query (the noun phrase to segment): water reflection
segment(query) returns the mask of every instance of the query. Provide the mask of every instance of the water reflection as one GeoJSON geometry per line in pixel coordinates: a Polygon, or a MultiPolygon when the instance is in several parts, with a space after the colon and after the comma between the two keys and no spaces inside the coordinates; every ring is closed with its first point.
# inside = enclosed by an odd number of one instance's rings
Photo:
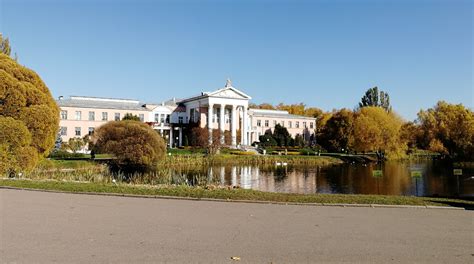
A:
{"type": "MultiPolygon", "coordinates": [[[[251,189],[271,192],[302,193],[306,194],[313,193],[373,194],[432,196],[454,196],[458,191],[458,186],[456,177],[452,175],[452,168],[430,161],[420,161],[416,162],[386,162],[382,164],[371,164],[367,165],[353,164],[346,164],[328,167],[308,166],[220,166],[197,168],[184,172],[170,169],[168,173],[176,183],[183,182],[181,178],[186,177],[185,182],[191,185],[216,184],[223,186],[239,186],[245,189],[251,189]],[[420,171],[420,177],[412,177],[411,171],[420,171]],[[380,170],[381,174],[373,173],[380,170]]],[[[469,178],[474,174],[474,170],[465,170],[464,174],[459,181],[459,192],[465,195],[474,194],[474,180],[469,178]]]]}

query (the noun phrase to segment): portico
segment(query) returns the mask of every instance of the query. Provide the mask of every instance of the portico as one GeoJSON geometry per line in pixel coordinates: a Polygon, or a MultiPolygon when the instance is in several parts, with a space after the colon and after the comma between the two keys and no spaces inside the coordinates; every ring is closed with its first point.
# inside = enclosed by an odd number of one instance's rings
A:
{"type": "Polygon", "coordinates": [[[185,104],[189,123],[194,122],[199,122],[200,127],[207,128],[209,133],[209,144],[213,143],[213,129],[219,129],[219,139],[221,144],[225,144],[225,131],[230,131],[231,141],[231,145],[235,146],[239,144],[242,145],[250,145],[249,138],[249,130],[248,101],[252,98],[234,87],[233,88],[231,81],[227,80],[225,87],[213,92],[204,92],[200,95],[183,100],[179,103],[185,104]],[[239,128],[241,132],[241,140],[237,143],[237,131],[239,128]]]}

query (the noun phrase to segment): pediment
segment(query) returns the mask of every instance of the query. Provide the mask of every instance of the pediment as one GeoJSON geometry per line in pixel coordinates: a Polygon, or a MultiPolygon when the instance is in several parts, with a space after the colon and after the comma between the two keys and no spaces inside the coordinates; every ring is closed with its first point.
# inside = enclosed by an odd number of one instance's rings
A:
{"type": "Polygon", "coordinates": [[[209,96],[226,98],[239,99],[247,99],[247,100],[251,99],[249,96],[242,92],[232,87],[228,87],[228,88],[221,89],[216,91],[209,94],[209,96]]]}

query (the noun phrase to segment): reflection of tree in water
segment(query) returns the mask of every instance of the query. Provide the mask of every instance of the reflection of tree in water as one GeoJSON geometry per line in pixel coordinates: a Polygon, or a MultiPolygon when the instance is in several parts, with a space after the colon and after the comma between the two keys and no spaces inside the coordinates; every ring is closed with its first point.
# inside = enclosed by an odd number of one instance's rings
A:
{"type": "MultiPolygon", "coordinates": [[[[312,166],[273,166],[275,165],[254,167],[213,166],[212,170],[207,166],[187,166],[168,168],[160,168],[156,175],[142,179],[137,183],[148,183],[152,184],[163,183],[182,185],[201,186],[208,184],[242,184],[242,177],[245,177],[244,183],[253,188],[265,191],[313,193],[317,192],[324,193],[410,195],[415,195],[416,180],[411,177],[411,168],[423,171],[423,177],[418,180],[418,195],[429,196],[446,196],[453,195],[456,191],[456,178],[452,174],[452,165],[434,161],[417,160],[408,162],[390,161],[378,164],[345,164],[319,168],[312,166]],[[372,171],[376,169],[383,170],[383,177],[379,178],[373,177],[372,171]]],[[[474,170],[464,170],[466,179],[461,178],[461,193],[472,193],[474,188],[474,181],[465,180],[474,174],[474,170]]]]}
{"type": "Polygon", "coordinates": [[[349,166],[348,164],[344,164],[339,166],[332,166],[326,169],[324,169],[321,175],[321,182],[318,182],[319,190],[320,188],[323,192],[338,193],[348,193],[349,188],[345,178],[348,174],[349,166]]]}
{"type": "Polygon", "coordinates": [[[169,170],[169,174],[163,177],[168,177],[171,184],[182,185],[182,184],[192,186],[203,186],[207,184],[212,183],[215,178],[213,175],[213,170],[204,166],[199,166],[192,168],[188,167],[184,169],[174,168],[169,170]]]}
{"type": "Polygon", "coordinates": [[[286,166],[277,166],[274,171],[273,173],[275,180],[275,181],[279,182],[284,180],[287,177],[288,169],[286,166]]]}

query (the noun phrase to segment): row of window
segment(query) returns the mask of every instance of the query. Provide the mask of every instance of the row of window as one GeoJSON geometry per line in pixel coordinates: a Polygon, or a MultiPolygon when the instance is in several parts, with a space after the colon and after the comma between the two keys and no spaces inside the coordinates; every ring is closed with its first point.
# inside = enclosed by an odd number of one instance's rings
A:
{"type": "MultiPolygon", "coordinates": [[[[282,126],[285,127],[285,121],[278,122],[275,120],[273,120],[273,127],[275,127],[278,123],[282,126]]],[[[264,125],[265,127],[269,127],[269,120],[264,120],[264,125]]],[[[292,121],[288,121],[288,128],[293,128],[293,123],[292,121]]],[[[295,121],[295,128],[300,128],[300,123],[299,121],[295,121]]],[[[257,122],[257,127],[261,127],[262,125],[262,123],[260,119],[258,119],[257,122]]],[[[314,124],[313,122],[309,122],[309,127],[310,129],[314,129],[314,124]]],[[[302,124],[304,128],[308,128],[307,123],[306,121],[303,121],[302,124]]]]}
{"type": "Polygon", "coordinates": [[[165,124],[163,123],[169,124],[170,122],[170,115],[168,114],[157,114],[159,113],[155,114],[154,118],[154,122],[160,122],[158,123],[165,124]]]}
{"type": "MultiPolygon", "coordinates": [[[[193,108],[191,110],[190,108],[189,121],[192,122],[198,122],[200,119],[200,114],[198,110],[193,108]]],[[[213,110],[212,121],[214,123],[220,123],[220,119],[221,117],[220,112],[220,108],[217,108],[213,110]]],[[[228,124],[231,122],[231,112],[229,109],[225,109],[224,117],[224,121],[227,125],[228,124]]]]}
{"type": "MultiPolygon", "coordinates": [[[[75,127],[74,136],[82,137],[81,127],[75,127]]],[[[60,135],[63,136],[67,136],[68,133],[67,128],[68,127],[60,127],[60,135]]],[[[94,127],[89,127],[88,130],[88,135],[91,135],[94,131],[94,127]]]]}
{"type": "MultiPolygon", "coordinates": [[[[61,110],[60,117],[61,120],[67,120],[68,118],[68,111],[66,110],[61,110]]],[[[91,121],[95,121],[96,119],[95,115],[95,111],[89,111],[88,114],[88,120],[91,121]]],[[[108,112],[102,112],[101,119],[99,120],[104,121],[109,121],[108,112]]],[[[82,111],[75,111],[75,120],[82,120],[82,111]]],[[[120,121],[121,119],[121,113],[114,113],[114,120],[116,121],[120,121]]],[[[144,114],[139,114],[139,117],[142,122],[144,121],[144,114]]]]}

